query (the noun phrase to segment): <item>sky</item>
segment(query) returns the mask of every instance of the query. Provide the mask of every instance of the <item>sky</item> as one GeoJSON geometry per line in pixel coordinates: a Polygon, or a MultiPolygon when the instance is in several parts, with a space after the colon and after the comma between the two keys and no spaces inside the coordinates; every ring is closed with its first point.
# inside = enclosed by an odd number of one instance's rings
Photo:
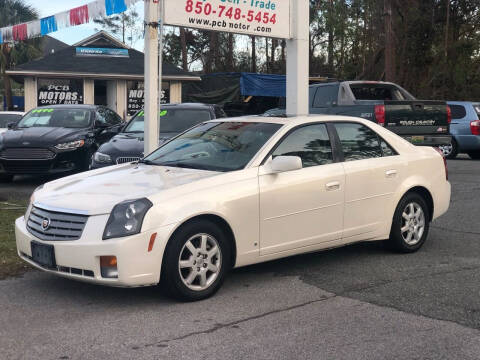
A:
{"type": "MultiPolygon", "coordinates": [[[[53,15],[57,13],[87,4],[92,0],[23,0],[26,4],[30,5],[38,11],[41,18],[53,15]]],[[[70,45],[88,37],[95,33],[95,28],[99,29],[95,24],[91,23],[65,29],[55,32],[49,35],[70,45]]],[[[143,2],[139,2],[136,6],[139,14],[143,17],[143,2]]],[[[135,46],[137,49],[142,50],[143,46],[139,41],[135,46]]]]}

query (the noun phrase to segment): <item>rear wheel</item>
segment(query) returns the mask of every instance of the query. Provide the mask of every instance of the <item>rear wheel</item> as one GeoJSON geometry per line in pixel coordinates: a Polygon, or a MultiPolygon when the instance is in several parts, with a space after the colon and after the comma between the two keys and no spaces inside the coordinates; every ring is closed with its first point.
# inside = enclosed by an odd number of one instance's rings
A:
{"type": "Polygon", "coordinates": [[[439,148],[442,152],[444,156],[448,159],[454,159],[457,157],[458,153],[458,145],[454,139],[453,138],[451,143],[447,145],[443,145],[439,146],[439,148]]]}
{"type": "Polygon", "coordinates": [[[193,221],[180,228],[168,243],[165,253],[162,267],[161,282],[171,297],[185,301],[196,301],[210,297],[221,287],[226,273],[229,268],[230,248],[227,238],[221,229],[210,221],[193,221]]]}
{"type": "Polygon", "coordinates": [[[423,197],[416,193],[407,193],[402,199],[398,205],[394,215],[389,241],[394,250],[404,253],[410,253],[415,252],[421,248],[427,239],[429,228],[430,217],[428,207],[423,197]]]}
{"type": "Polygon", "coordinates": [[[468,154],[470,158],[476,160],[480,160],[480,151],[475,151],[473,152],[469,152],[468,154]]]}

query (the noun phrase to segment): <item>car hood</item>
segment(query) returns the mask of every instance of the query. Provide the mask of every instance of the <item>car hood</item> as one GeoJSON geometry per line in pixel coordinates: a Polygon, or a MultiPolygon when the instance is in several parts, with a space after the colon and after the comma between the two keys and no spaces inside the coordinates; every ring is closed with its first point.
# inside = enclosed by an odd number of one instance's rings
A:
{"type": "Polygon", "coordinates": [[[45,127],[35,127],[31,128],[17,129],[7,131],[1,135],[3,139],[2,143],[4,147],[17,147],[30,146],[34,147],[39,146],[43,147],[53,146],[63,142],[72,141],[86,135],[89,129],[75,129],[67,128],[45,127]]]}
{"type": "Polygon", "coordinates": [[[34,194],[34,203],[41,207],[42,205],[48,208],[55,208],[65,212],[79,212],[91,215],[109,214],[115,205],[123,201],[147,197],[165,190],[183,185],[221,174],[217,172],[189,169],[154,166],[143,164],[126,164],[83,173],[61,179],[48,183],[40,190],[34,194]]]}
{"type": "MultiPolygon", "coordinates": [[[[115,136],[108,142],[102,145],[98,150],[98,152],[112,156],[114,160],[115,159],[120,156],[143,157],[144,153],[144,141],[143,134],[129,134],[123,133],[115,136]]],[[[169,140],[175,136],[179,133],[166,133],[161,135],[159,139],[159,145],[160,145],[169,140]]]]}

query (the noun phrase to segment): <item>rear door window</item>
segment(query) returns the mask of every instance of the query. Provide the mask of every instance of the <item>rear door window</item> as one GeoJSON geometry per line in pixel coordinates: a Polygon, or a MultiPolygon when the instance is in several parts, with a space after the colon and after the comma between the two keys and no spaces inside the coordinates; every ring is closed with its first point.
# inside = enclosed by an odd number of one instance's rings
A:
{"type": "Polygon", "coordinates": [[[465,107],[461,105],[449,105],[452,115],[452,119],[456,119],[455,120],[466,118],[467,114],[465,107]]]}
{"type": "Polygon", "coordinates": [[[375,132],[369,128],[363,125],[354,123],[335,123],[335,127],[337,131],[343,151],[345,162],[374,158],[378,158],[383,156],[382,148],[380,143],[379,138],[375,132]]]}

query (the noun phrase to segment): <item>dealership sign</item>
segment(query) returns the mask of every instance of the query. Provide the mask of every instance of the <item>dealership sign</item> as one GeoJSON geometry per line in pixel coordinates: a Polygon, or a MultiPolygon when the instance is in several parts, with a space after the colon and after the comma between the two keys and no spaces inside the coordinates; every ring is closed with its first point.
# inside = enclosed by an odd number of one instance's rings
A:
{"type": "Polygon", "coordinates": [[[37,100],[38,106],[66,104],[83,104],[83,81],[79,79],[38,79],[38,98],[37,100]]]}
{"type": "Polygon", "coordinates": [[[77,47],[76,50],[76,56],[90,56],[113,57],[129,57],[129,54],[128,49],[118,48],[93,48],[81,47],[77,47]]]}
{"type": "Polygon", "coordinates": [[[290,17],[291,13],[290,4],[290,0],[269,0],[265,1],[253,0],[165,0],[165,23],[184,27],[197,28],[225,32],[229,32],[276,38],[282,38],[287,39],[291,37],[290,28],[290,17]]]}

